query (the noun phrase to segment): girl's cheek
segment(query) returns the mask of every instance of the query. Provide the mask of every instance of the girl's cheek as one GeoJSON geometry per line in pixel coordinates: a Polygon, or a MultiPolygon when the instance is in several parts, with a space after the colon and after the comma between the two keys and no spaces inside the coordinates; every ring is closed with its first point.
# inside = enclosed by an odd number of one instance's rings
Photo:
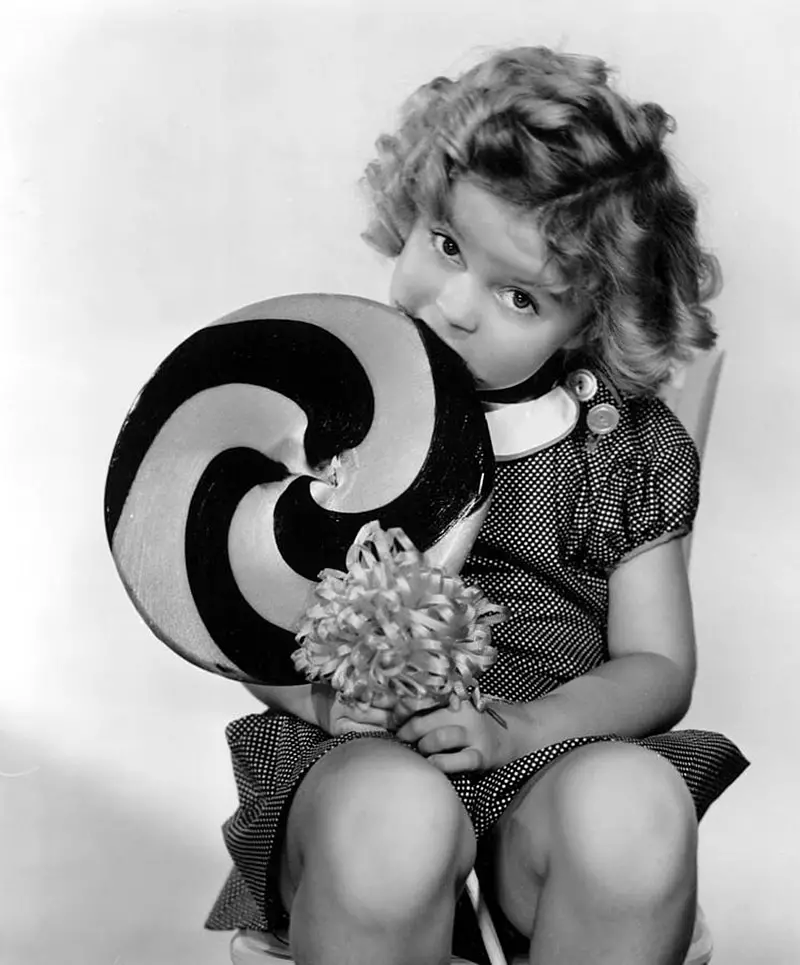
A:
{"type": "Polygon", "coordinates": [[[403,304],[401,279],[402,269],[401,263],[399,261],[395,263],[390,282],[389,292],[391,304],[398,303],[403,304]]]}
{"type": "Polygon", "coordinates": [[[422,284],[422,276],[415,266],[413,260],[405,258],[402,262],[398,262],[393,273],[390,289],[391,300],[401,303],[406,309],[412,310],[413,304],[418,301],[422,284]]]}
{"type": "Polygon", "coordinates": [[[436,298],[439,275],[436,267],[430,264],[429,260],[422,258],[411,260],[409,266],[408,287],[420,298],[429,301],[436,298]]]}

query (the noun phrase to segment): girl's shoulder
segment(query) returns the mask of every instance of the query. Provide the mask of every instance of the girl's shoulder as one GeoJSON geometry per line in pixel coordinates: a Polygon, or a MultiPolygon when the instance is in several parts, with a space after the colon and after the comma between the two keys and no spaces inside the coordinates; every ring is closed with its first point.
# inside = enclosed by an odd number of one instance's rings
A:
{"type": "Polygon", "coordinates": [[[697,454],[696,446],[688,431],[678,417],[660,397],[647,397],[627,400],[627,405],[631,427],[639,444],[653,458],[679,450],[697,454]]]}
{"type": "Polygon", "coordinates": [[[670,460],[676,456],[693,461],[697,458],[696,447],[689,433],[675,414],[663,400],[657,396],[633,397],[621,394],[606,374],[599,369],[587,367],[574,368],[565,376],[564,385],[574,398],[580,409],[572,439],[592,452],[615,458],[624,453],[646,463],[670,460]]]}
{"type": "Polygon", "coordinates": [[[570,440],[577,481],[576,510],[571,514],[567,547],[569,557],[589,563],[592,568],[608,574],[623,560],[647,546],[688,533],[692,527],[699,500],[699,456],[689,433],[668,406],[658,397],[625,397],[600,373],[585,368],[580,377],[566,378],[580,406],[580,416],[570,440]]]}

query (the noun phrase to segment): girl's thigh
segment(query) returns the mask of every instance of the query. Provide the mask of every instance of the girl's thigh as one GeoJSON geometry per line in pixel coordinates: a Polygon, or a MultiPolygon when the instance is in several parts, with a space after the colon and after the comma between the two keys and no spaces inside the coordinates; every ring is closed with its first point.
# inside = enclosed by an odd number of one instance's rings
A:
{"type": "Polygon", "coordinates": [[[377,889],[391,882],[402,891],[404,874],[409,876],[409,886],[419,887],[427,875],[431,879],[452,874],[456,881],[463,881],[473,865],[476,847],[474,832],[468,814],[448,779],[418,754],[399,743],[382,738],[363,737],[336,747],[315,763],[301,782],[290,808],[282,850],[280,879],[281,897],[286,908],[291,910],[291,903],[305,871],[321,880],[336,880],[347,885],[349,873],[358,877],[360,885],[372,879],[377,889]]]}
{"type": "Polygon", "coordinates": [[[674,766],[651,750],[623,742],[599,742],[567,752],[541,770],[522,790],[497,823],[489,844],[492,865],[491,880],[492,895],[509,921],[524,935],[530,938],[542,891],[560,872],[560,882],[574,881],[599,898],[613,894],[616,900],[659,900],[676,881],[692,881],[696,858],[696,819],[694,805],[684,781],[674,766]]]}

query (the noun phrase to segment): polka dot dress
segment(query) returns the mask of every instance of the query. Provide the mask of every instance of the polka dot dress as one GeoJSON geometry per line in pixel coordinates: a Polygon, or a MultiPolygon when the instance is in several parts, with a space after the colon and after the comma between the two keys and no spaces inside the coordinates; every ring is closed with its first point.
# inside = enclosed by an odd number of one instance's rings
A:
{"type": "MultiPolygon", "coordinates": [[[[492,631],[499,658],[480,680],[482,693],[511,702],[529,702],[607,661],[606,624],[609,575],[620,562],[659,542],[688,533],[698,505],[699,459],[690,437],[665,405],[656,399],[624,401],[601,381],[591,403],[581,403],[575,427],[562,438],[541,445],[524,456],[500,460],[490,512],[461,575],[482,587],[490,601],[507,605],[512,617],[492,631]],[[612,431],[600,436],[591,431],[590,409],[599,404],[615,407],[620,419],[612,431]]],[[[337,738],[293,717],[270,711],[236,720],[227,729],[240,805],[222,831],[235,866],[206,923],[212,929],[248,928],[267,930],[287,924],[277,890],[277,864],[284,825],[292,796],[307,770],[334,746],[364,737],[352,734],[337,738]]],[[[685,729],[629,741],[649,748],[671,761],[685,779],[700,815],[748,765],[736,747],[721,734],[685,729]]],[[[489,773],[450,776],[482,841],[526,782],[550,761],[584,744],[622,739],[608,735],[576,738],[548,746],[489,773]]]]}

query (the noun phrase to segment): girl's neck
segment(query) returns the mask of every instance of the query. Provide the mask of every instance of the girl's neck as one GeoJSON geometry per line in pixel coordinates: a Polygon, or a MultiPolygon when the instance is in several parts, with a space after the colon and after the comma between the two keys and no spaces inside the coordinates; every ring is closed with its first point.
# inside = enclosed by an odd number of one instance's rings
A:
{"type": "Polygon", "coordinates": [[[564,360],[562,353],[558,352],[530,377],[524,381],[516,385],[501,389],[487,390],[479,390],[478,394],[483,403],[489,406],[502,405],[527,401],[539,398],[551,390],[563,374],[564,360]]]}

